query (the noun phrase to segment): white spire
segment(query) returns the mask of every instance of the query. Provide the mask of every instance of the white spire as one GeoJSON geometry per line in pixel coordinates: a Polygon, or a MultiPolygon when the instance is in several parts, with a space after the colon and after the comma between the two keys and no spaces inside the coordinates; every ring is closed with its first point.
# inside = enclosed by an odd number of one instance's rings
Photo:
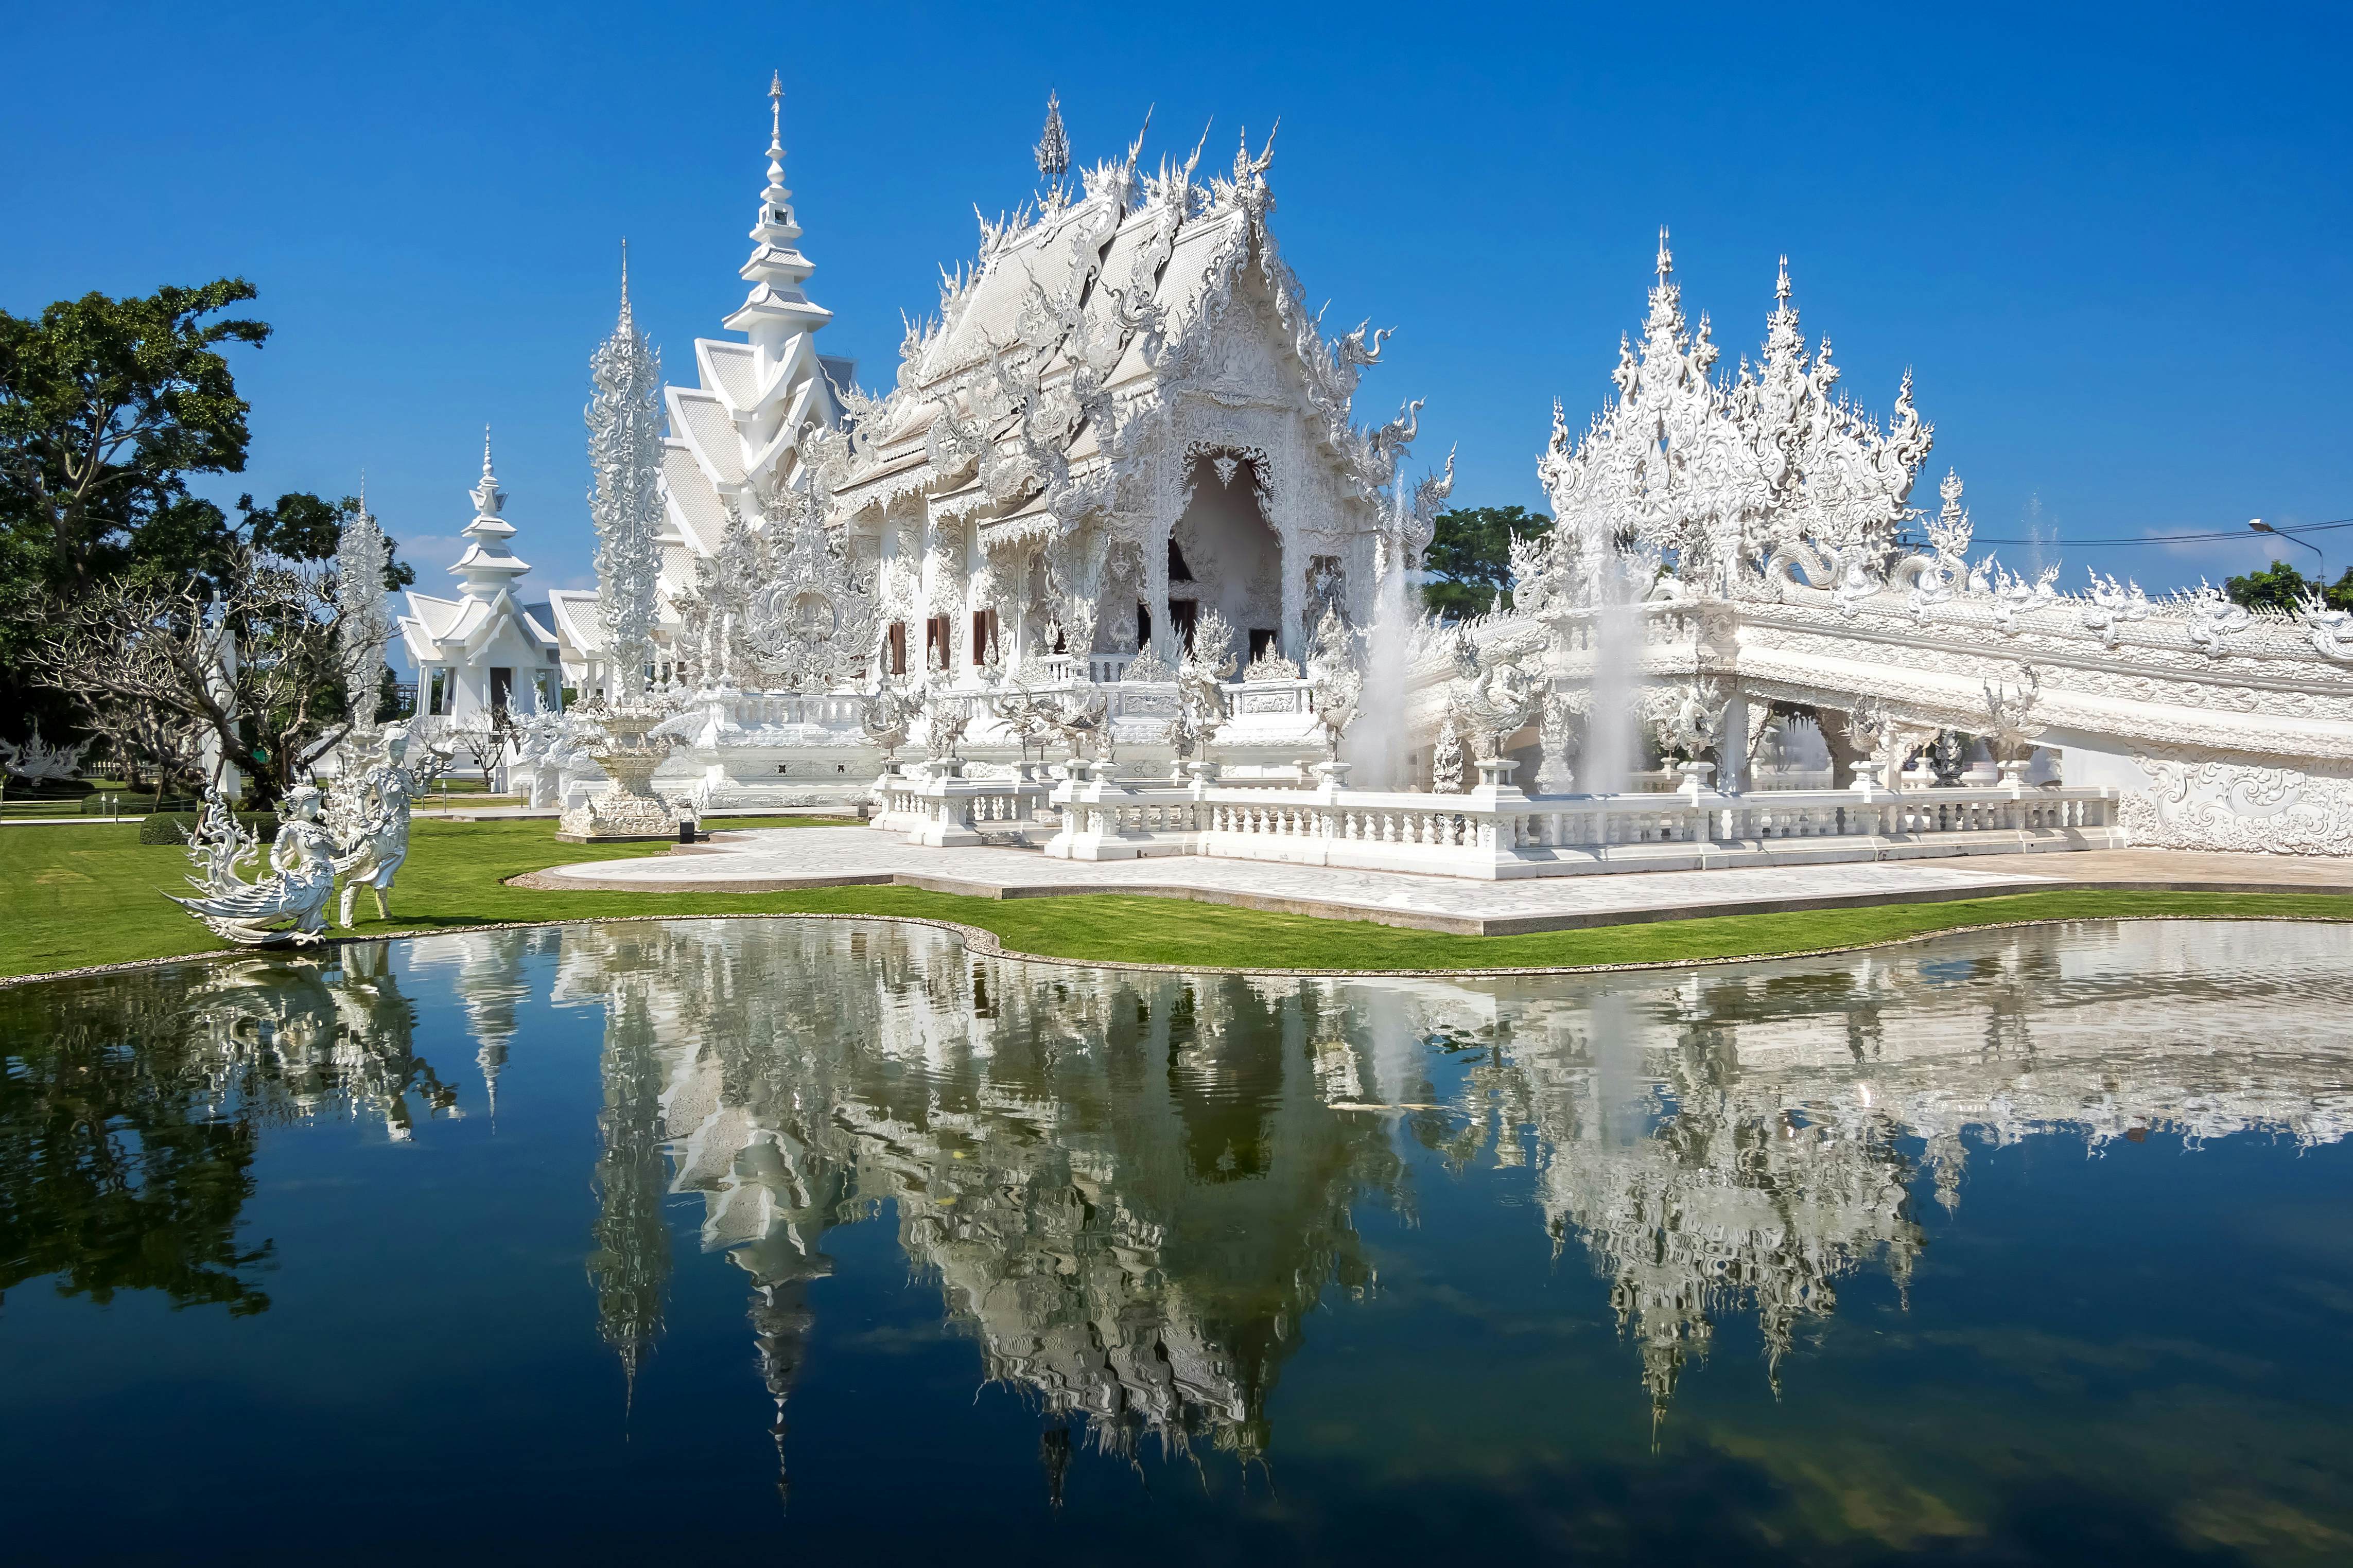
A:
{"type": "Polygon", "coordinates": [[[477,514],[461,533],[470,541],[467,550],[449,572],[460,579],[460,590],[466,596],[487,600],[530,571],[530,566],[512,553],[508,542],[517,531],[501,516],[505,497],[493,472],[490,430],[486,425],[481,477],[470,493],[477,514]]]}
{"type": "Polygon", "coordinates": [[[829,321],[831,313],[810,300],[803,287],[815,268],[796,247],[802,231],[796,222],[785,180],[781,135],[781,73],[771,83],[772,121],[766,174],[757,220],[750,233],[755,247],[739,274],[752,286],[743,304],[723,324],[747,335],[756,353],[754,402],[733,412],[743,466],[753,489],[765,495],[792,483],[799,431],[811,422],[831,426],[837,412],[814,349],[813,335],[829,321]]]}
{"type": "Polygon", "coordinates": [[[656,633],[663,504],[660,489],[661,395],[659,355],[632,320],[626,290],[626,270],[622,300],[615,332],[591,355],[592,397],[585,412],[593,479],[590,503],[597,537],[598,615],[622,696],[635,694],[656,633]]]}

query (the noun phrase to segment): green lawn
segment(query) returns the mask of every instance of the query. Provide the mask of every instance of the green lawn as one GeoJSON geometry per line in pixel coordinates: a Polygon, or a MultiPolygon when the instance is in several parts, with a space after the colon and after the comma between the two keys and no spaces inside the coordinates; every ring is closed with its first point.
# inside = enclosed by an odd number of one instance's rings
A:
{"type": "MultiPolygon", "coordinates": [[[[505,878],[561,863],[660,853],[665,846],[560,846],[549,822],[419,823],[387,924],[363,912],[359,933],[444,930],[503,921],[621,916],[813,912],[919,916],[954,921],[992,931],[1009,950],[1109,963],[1370,971],[1688,962],[1853,945],[1999,921],[2153,916],[2353,920],[2353,897],[2322,894],[2054,891],[1855,910],[1725,917],[1513,936],[1458,936],[1138,896],[1094,895],[1008,900],[958,897],[885,886],[765,894],[550,892],[504,887],[505,878]]],[[[178,847],[139,846],[132,825],[73,825],[0,829],[0,884],[9,912],[0,923],[0,976],[220,950],[211,935],[158,894],[178,889],[186,862],[178,847]]],[[[825,818],[758,818],[735,825],[765,827],[825,825],[825,818]]]]}

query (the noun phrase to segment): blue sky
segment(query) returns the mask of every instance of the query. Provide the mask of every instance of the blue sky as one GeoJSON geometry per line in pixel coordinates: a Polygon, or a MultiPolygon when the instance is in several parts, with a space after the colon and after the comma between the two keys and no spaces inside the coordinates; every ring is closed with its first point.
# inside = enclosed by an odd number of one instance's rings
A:
{"type": "MultiPolygon", "coordinates": [[[[762,164],[769,71],[784,70],[789,174],[833,353],[855,354],[870,387],[891,381],[902,314],[934,306],[938,267],[973,255],[975,204],[994,215],[1035,188],[1029,156],[1049,89],[1058,89],[1082,162],[1118,151],[1153,105],[1149,161],[1208,137],[1215,161],[1280,115],[1274,227],[1312,298],[1399,331],[1358,398],[1370,420],[1426,396],[1419,465],[1460,447],[1459,503],[1542,505],[1533,469],[1556,395],[1578,419],[1602,402],[1619,334],[1639,325],[1657,226],[1671,225],[1688,308],[1710,311],[1728,357],[1760,342],[1778,254],[1788,252],[1809,334],[1831,334],[1851,391],[1883,411],[1907,364],[1937,437],[1930,477],[1959,468],[1981,536],[2052,535],[2075,585],[2087,561],[2164,588],[2261,564],[2263,542],[2094,548],[2068,542],[2353,517],[2346,357],[2353,314],[2346,9],[1742,7],[1030,6],[1017,12],[911,6],[153,6],[94,2],[11,16],[12,89],[0,105],[0,306],[20,313],[90,288],[121,294],[235,272],[254,280],[277,338],[237,363],[255,411],[253,463],[237,489],[349,491],[365,468],[371,501],[430,586],[454,554],[487,422],[535,587],[586,584],[586,358],[614,316],[617,242],[629,237],[636,297],[673,379],[692,380],[691,342],[733,308],[762,164]]],[[[2331,574],[2353,564],[2352,529],[2324,535],[2331,574]]]]}

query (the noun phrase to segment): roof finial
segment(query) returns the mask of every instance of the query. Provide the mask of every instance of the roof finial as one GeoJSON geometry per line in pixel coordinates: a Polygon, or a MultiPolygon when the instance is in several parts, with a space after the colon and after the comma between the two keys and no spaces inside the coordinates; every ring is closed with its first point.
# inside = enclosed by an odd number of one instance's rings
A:
{"type": "Polygon", "coordinates": [[[1669,228],[1662,224],[1659,232],[1659,240],[1656,262],[1656,274],[1661,282],[1664,282],[1672,270],[1672,258],[1669,244],[1669,228]]]}
{"type": "Polygon", "coordinates": [[[485,424],[482,472],[485,479],[492,478],[492,464],[491,426],[485,424]]]}
{"type": "Polygon", "coordinates": [[[1777,301],[1786,303],[1791,293],[1791,284],[1788,272],[1788,259],[1786,254],[1779,256],[1779,268],[1776,294],[1777,301]]]}
{"type": "Polygon", "coordinates": [[[1070,148],[1059,105],[1059,93],[1050,89],[1050,99],[1045,123],[1040,137],[1034,150],[1034,156],[1039,174],[1051,185],[1059,187],[1066,175],[1070,163],[1070,148]]]}
{"type": "Polygon", "coordinates": [[[765,153],[767,160],[766,184],[761,195],[761,212],[753,237],[765,242],[770,237],[759,231],[772,226],[790,229],[787,239],[798,237],[789,205],[790,190],[785,185],[784,150],[781,141],[781,70],[773,72],[768,94],[772,101],[771,140],[765,153]]]}
{"type": "Polygon", "coordinates": [[[629,292],[628,240],[624,236],[620,242],[620,288],[619,325],[625,332],[633,325],[633,312],[629,292]]]}

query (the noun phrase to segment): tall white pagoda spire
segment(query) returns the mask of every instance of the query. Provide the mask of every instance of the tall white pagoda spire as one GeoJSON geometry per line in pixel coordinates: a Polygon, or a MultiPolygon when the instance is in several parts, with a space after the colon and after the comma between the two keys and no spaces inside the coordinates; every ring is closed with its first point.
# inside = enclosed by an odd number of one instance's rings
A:
{"type": "Polygon", "coordinates": [[[743,448],[743,468],[753,490],[768,495],[793,484],[798,432],[810,421],[831,425],[836,411],[813,342],[814,334],[829,321],[832,312],[810,301],[803,287],[815,267],[796,247],[802,231],[796,222],[785,177],[781,127],[781,78],[771,78],[772,131],[766,152],[766,181],[750,237],[755,247],[739,273],[751,286],[744,301],[723,324],[747,336],[755,353],[751,401],[731,411],[743,448]]]}
{"type": "Polygon", "coordinates": [[[598,615],[622,696],[634,696],[650,655],[658,625],[663,502],[661,491],[661,388],[659,356],[635,321],[628,293],[626,241],[623,247],[621,296],[615,331],[591,357],[592,397],[585,411],[593,481],[588,500],[597,539],[598,615]]]}
{"type": "Polygon", "coordinates": [[[462,531],[470,544],[449,572],[459,579],[460,592],[467,597],[489,602],[532,569],[512,552],[509,542],[517,531],[501,514],[505,498],[493,471],[490,431],[486,426],[481,477],[470,493],[477,515],[462,531]]]}

